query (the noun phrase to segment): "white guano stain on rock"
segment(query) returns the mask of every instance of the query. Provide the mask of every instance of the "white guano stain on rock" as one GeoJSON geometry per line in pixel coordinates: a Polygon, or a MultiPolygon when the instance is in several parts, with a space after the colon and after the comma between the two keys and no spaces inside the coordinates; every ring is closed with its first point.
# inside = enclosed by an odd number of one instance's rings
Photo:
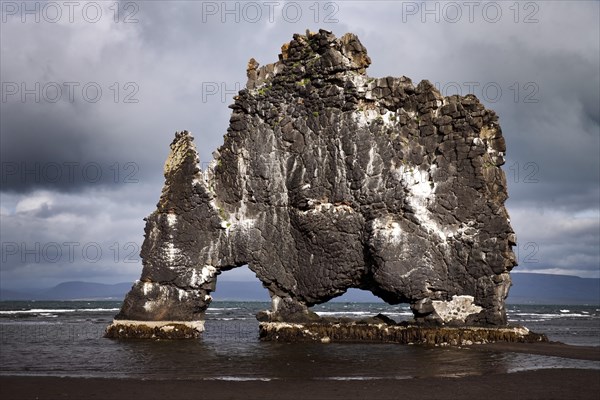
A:
{"type": "Polygon", "coordinates": [[[386,241],[397,245],[402,244],[403,240],[403,232],[399,223],[393,220],[389,217],[382,218],[378,218],[373,220],[372,228],[375,236],[379,236],[386,241]]]}
{"type": "Polygon", "coordinates": [[[196,288],[209,281],[213,278],[217,271],[215,267],[209,265],[205,265],[202,269],[199,270],[195,268],[192,271],[189,283],[191,287],[195,287],[196,288]]]}
{"type": "MultiPolygon", "coordinates": [[[[158,300],[146,300],[143,306],[146,311],[150,312],[158,306],[162,305],[165,299],[169,298],[173,291],[177,291],[177,296],[180,301],[189,296],[191,294],[184,289],[174,286],[161,285],[160,283],[154,282],[142,282],[142,293],[147,297],[154,291],[159,291],[158,300]]],[[[140,282],[136,281],[136,286],[140,282]]]]}
{"type": "Polygon", "coordinates": [[[150,293],[149,292],[153,290],[154,286],[154,284],[150,282],[144,282],[142,285],[142,291],[145,296],[146,296],[150,293]]]}
{"type": "Polygon", "coordinates": [[[365,92],[367,84],[370,78],[364,75],[360,74],[350,74],[349,73],[348,78],[354,85],[359,93],[361,93],[365,92]]]}
{"type": "Polygon", "coordinates": [[[385,114],[382,115],[383,121],[385,125],[394,125],[396,122],[396,113],[388,110],[385,114]]]}
{"type": "Polygon", "coordinates": [[[177,219],[177,215],[171,212],[166,214],[167,221],[168,227],[168,240],[164,244],[164,256],[167,262],[171,265],[168,266],[172,268],[176,258],[180,253],[180,250],[174,245],[175,239],[173,234],[176,230],[177,219]]]}
{"type": "Polygon", "coordinates": [[[152,312],[155,308],[157,306],[157,302],[155,301],[150,300],[146,300],[143,306],[144,309],[148,312],[152,312]]]}
{"type": "Polygon", "coordinates": [[[174,262],[176,257],[179,253],[180,251],[175,246],[172,242],[167,242],[166,245],[166,253],[167,259],[169,263],[173,263],[174,262]]]}
{"type": "Polygon", "coordinates": [[[483,310],[483,308],[474,304],[474,296],[464,295],[458,296],[454,295],[450,301],[438,301],[436,300],[432,301],[433,307],[438,316],[442,319],[443,322],[456,321],[464,322],[469,315],[476,314],[483,310]]]}
{"type": "Polygon", "coordinates": [[[368,153],[369,157],[366,170],[367,175],[373,175],[373,164],[375,156],[375,149],[372,147],[371,146],[368,153]]]}
{"type": "Polygon", "coordinates": [[[370,109],[360,110],[354,112],[354,120],[357,125],[362,128],[368,128],[371,123],[380,115],[376,110],[370,109]]]}
{"type": "Polygon", "coordinates": [[[320,201],[313,199],[308,199],[308,204],[310,208],[309,210],[301,211],[302,214],[327,212],[330,211],[335,213],[342,212],[351,213],[355,211],[351,206],[344,204],[334,204],[327,202],[320,203],[320,201]]]}
{"type": "Polygon", "coordinates": [[[408,191],[407,200],[421,226],[428,231],[428,233],[437,235],[445,245],[447,241],[447,237],[446,233],[433,218],[432,213],[427,209],[427,205],[431,202],[435,201],[435,190],[436,186],[431,178],[429,171],[424,171],[416,167],[402,165],[393,171],[394,175],[408,191]]]}

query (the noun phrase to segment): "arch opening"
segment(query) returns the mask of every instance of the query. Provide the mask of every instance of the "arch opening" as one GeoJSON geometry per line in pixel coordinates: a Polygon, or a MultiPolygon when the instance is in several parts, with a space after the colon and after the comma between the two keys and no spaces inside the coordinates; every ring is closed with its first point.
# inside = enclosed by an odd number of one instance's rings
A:
{"type": "Polygon", "coordinates": [[[211,293],[212,300],[205,312],[203,339],[208,342],[215,341],[221,342],[226,341],[242,342],[247,341],[255,341],[258,336],[259,325],[255,315],[260,311],[270,307],[271,301],[268,291],[247,265],[229,269],[221,271],[216,280],[215,289],[211,293]]]}
{"type": "Polygon", "coordinates": [[[321,304],[315,305],[309,308],[310,311],[315,313],[322,318],[336,320],[342,320],[370,321],[377,316],[382,315],[393,320],[396,323],[409,321],[414,317],[412,312],[408,303],[402,303],[393,305],[388,303],[368,290],[357,288],[349,288],[344,294],[321,304]]]}

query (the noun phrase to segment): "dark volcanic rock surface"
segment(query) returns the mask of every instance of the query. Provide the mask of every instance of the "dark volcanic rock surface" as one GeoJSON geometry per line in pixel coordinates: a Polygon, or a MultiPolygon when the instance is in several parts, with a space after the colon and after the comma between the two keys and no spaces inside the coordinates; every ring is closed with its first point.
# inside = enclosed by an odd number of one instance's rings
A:
{"type": "Polygon", "coordinates": [[[389,303],[411,303],[417,322],[482,325],[506,325],[504,303],[510,284],[509,272],[516,264],[512,249],[515,239],[504,204],[507,197],[505,176],[500,167],[504,162],[505,144],[496,114],[483,106],[474,95],[443,97],[428,80],[415,85],[407,77],[370,78],[365,71],[370,63],[366,50],[353,33],[339,38],[324,30],[314,34],[298,35],[282,49],[278,62],[260,68],[253,58],[248,65],[248,85],[235,97],[228,131],[210,166],[203,172],[189,132],[177,133],[164,169],[166,182],[156,211],[147,218],[142,255],[144,267],[140,281],[131,290],[117,319],[201,321],[219,272],[246,264],[270,291],[274,308],[260,318],[271,321],[296,321],[315,317],[306,308],[343,294],[349,287],[369,290],[389,303]]]}

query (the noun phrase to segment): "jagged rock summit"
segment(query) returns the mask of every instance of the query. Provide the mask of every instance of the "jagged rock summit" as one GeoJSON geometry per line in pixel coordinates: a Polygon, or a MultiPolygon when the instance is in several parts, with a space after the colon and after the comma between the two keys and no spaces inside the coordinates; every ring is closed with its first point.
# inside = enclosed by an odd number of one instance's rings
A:
{"type": "Polygon", "coordinates": [[[509,272],[516,264],[514,253],[515,237],[504,205],[507,195],[505,176],[500,167],[504,162],[505,144],[496,114],[482,105],[474,95],[443,97],[428,80],[415,86],[408,77],[372,78],[365,74],[371,58],[356,36],[348,33],[339,38],[322,29],[317,33],[297,34],[282,49],[278,62],[261,67],[253,58],[248,64],[248,86],[236,95],[227,135],[209,167],[202,171],[191,133],[176,133],[165,168],[165,184],[156,210],[147,219],[142,250],[143,273],[128,295],[107,336],[116,337],[192,337],[202,330],[202,323],[220,272],[247,264],[271,294],[273,308],[259,316],[265,322],[304,322],[317,318],[308,308],[341,295],[349,288],[367,289],[391,304],[410,303],[417,325],[506,326],[505,301],[511,282],[509,272]]]}

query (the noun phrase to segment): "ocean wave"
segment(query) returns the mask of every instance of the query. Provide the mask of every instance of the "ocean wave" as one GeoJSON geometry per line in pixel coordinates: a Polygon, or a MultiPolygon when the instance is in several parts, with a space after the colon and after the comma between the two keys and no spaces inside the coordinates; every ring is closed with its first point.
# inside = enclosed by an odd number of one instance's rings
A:
{"type": "Polygon", "coordinates": [[[233,321],[250,320],[254,320],[254,318],[238,317],[234,317],[226,318],[228,317],[223,317],[221,318],[211,318],[210,321],[233,321]]]}
{"type": "Polygon", "coordinates": [[[374,316],[381,311],[384,315],[392,317],[393,316],[413,316],[412,312],[390,312],[374,310],[369,311],[316,311],[314,312],[320,316],[342,316],[346,315],[363,316],[374,316]]]}
{"type": "Polygon", "coordinates": [[[402,376],[340,376],[324,377],[314,378],[317,380],[323,380],[344,381],[359,381],[382,380],[401,380],[412,379],[415,377],[408,375],[402,376]]]}
{"type": "Polygon", "coordinates": [[[553,313],[550,314],[546,313],[509,313],[510,317],[516,316],[521,317],[532,317],[550,319],[554,318],[575,317],[580,317],[589,318],[590,316],[589,314],[577,313],[559,313],[561,314],[553,313]]]}
{"type": "Polygon", "coordinates": [[[274,378],[254,377],[230,376],[221,376],[219,377],[203,378],[203,380],[210,380],[229,381],[270,381],[274,378]]]}
{"type": "Polygon", "coordinates": [[[18,310],[6,310],[0,311],[0,315],[31,314],[56,314],[80,312],[111,312],[118,311],[120,308],[95,308],[91,309],[40,309],[18,310]]]}
{"type": "Polygon", "coordinates": [[[345,315],[369,315],[373,314],[373,312],[365,311],[316,311],[315,313],[321,316],[345,315]]]}
{"type": "Polygon", "coordinates": [[[345,381],[359,381],[374,380],[378,380],[387,379],[384,377],[378,377],[356,376],[349,376],[345,377],[339,376],[335,376],[337,377],[328,377],[320,378],[320,380],[324,380],[345,381]]]}

